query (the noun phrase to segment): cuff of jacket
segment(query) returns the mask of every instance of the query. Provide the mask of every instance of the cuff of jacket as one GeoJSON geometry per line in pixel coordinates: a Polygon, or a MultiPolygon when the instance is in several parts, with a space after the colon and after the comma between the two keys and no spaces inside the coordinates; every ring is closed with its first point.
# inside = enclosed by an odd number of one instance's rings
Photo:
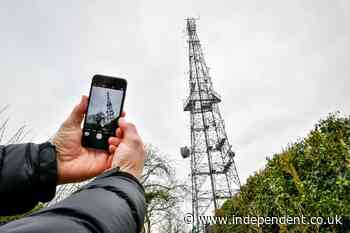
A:
{"type": "Polygon", "coordinates": [[[81,189],[76,191],[76,193],[87,189],[102,188],[108,191],[115,192],[118,196],[126,201],[130,207],[132,216],[133,216],[137,226],[137,232],[141,232],[141,228],[143,224],[144,220],[145,210],[145,191],[142,185],[136,177],[128,173],[121,171],[117,168],[114,168],[106,172],[105,172],[98,176],[91,182],[82,187],[81,189]],[[112,178],[115,177],[116,179],[112,178]]]}
{"type": "Polygon", "coordinates": [[[38,188],[38,200],[42,202],[47,202],[54,198],[56,192],[57,178],[57,169],[56,150],[54,144],[53,146],[50,142],[46,142],[39,145],[39,152],[38,175],[38,183],[39,181],[38,188]]]}
{"type": "Polygon", "coordinates": [[[117,176],[126,177],[134,181],[144,193],[145,191],[143,186],[137,178],[129,173],[121,171],[118,167],[105,172],[100,175],[96,177],[96,180],[106,177],[111,176],[117,176]]]}

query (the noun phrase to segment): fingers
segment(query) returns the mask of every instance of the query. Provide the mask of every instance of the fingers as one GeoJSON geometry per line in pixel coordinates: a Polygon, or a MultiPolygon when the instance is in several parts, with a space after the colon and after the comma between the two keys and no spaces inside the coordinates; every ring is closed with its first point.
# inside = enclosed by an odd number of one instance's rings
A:
{"type": "Polygon", "coordinates": [[[135,145],[142,144],[142,141],[138,133],[134,124],[126,122],[124,118],[120,117],[118,122],[119,126],[116,131],[116,136],[114,137],[110,137],[108,140],[109,146],[109,150],[110,154],[114,154],[114,153],[116,149],[123,140],[126,142],[132,143],[135,145]]]}
{"type": "MultiPolygon", "coordinates": [[[[117,147],[118,147],[122,140],[122,137],[121,137],[117,135],[117,137],[110,137],[108,140],[109,146],[109,150],[110,154],[114,154],[115,151],[117,147]]],[[[120,132],[120,129],[119,130],[120,132]]],[[[117,131],[118,133],[118,130],[117,131]]]]}
{"type": "Polygon", "coordinates": [[[117,146],[119,145],[122,139],[117,137],[110,137],[108,140],[108,142],[110,145],[117,146]]]}
{"type": "Polygon", "coordinates": [[[121,116],[121,117],[125,117],[126,116],[126,112],[124,111],[122,111],[121,116]]]}
{"type": "MultiPolygon", "coordinates": [[[[123,136],[123,133],[121,129],[119,128],[117,128],[116,132],[116,136],[114,137],[110,137],[108,140],[109,146],[108,150],[109,149],[110,154],[114,154],[115,151],[118,146],[122,140],[123,136]]],[[[125,116],[125,112],[122,112],[122,116],[125,116]]]]}
{"type": "Polygon", "coordinates": [[[115,151],[117,147],[113,145],[109,145],[109,152],[110,154],[114,154],[115,151]]]}
{"type": "MultiPolygon", "coordinates": [[[[121,140],[118,148],[114,152],[111,167],[119,167],[121,171],[126,172],[138,178],[141,177],[142,172],[144,165],[146,154],[145,148],[141,139],[138,133],[134,124],[126,122],[123,118],[119,118],[119,127],[123,134],[123,138],[117,138],[121,140]]],[[[111,151],[115,148],[111,147],[111,151]]]]}
{"type": "Polygon", "coordinates": [[[121,129],[119,127],[116,131],[116,137],[121,138],[123,137],[123,134],[121,129]]]}
{"type": "Polygon", "coordinates": [[[74,107],[74,108],[67,120],[68,122],[77,126],[80,126],[85,114],[87,110],[88,102],[88,97],[86,96],[82,96],[80,103],[74,107]]]}

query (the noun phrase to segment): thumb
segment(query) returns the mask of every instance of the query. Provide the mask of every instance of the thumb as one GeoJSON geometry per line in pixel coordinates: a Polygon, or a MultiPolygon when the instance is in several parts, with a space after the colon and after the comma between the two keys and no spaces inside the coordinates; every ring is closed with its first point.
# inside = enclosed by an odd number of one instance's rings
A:
{"type": "Polygon", "coordinates": [[[82,96],[80,103],[74,107],[74,108],[67,120],[67,123],[71,124],[75,126],[80,126],[86,112],[88,104],[88,97],[86,96],[82,96]]]}
{"type": "Polygon", "coordinates": [[[127,140],[132,140],[141,138],[139,136],[135,125],[131,123],[125,121],[124,118],[120,118],[118,124],[119,122],[119,127],[120,127],[123,133],[123,138],[125,138],[127,140]]]}

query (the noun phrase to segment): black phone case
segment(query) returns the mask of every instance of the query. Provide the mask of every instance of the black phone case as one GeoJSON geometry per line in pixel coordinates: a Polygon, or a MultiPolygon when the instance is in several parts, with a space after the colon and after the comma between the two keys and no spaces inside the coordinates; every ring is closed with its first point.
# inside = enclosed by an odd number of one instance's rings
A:
{"type": "MultiPolygon", "coordinates": [[[[123,93],[119,112],[117,116],[116,120],[114,120],[109,123],[112,130],[110,134],[101,134],[101,139],[97,139],[97,132],[96,134],[96,138],[94,139],[91,132],[91,137],[89,132],[89,131],[94,129],[92,128],[87,130],[87,123],[88,111],[86,112],[82,131],[82,137],[81,142],[83,147],[92,148],[94,149],[105,150],[107,151],[109,146],[108,141],[109,136],[115,136],[115,131],[118,126],[118,120],[123,110],[127,86],[127,82],[125,79],[114,77],[102,75],[95,75],[92,80],[90,88],[88,106],[87,110],[89,110],[91,99],[90,100],[93,86],[101,87],[103,84],[105,88],[114,87],[108,89],[115,89],[116,87],[123,88],[123,93]],[[87,132],[89,133],[88,137],[85,134],[87,132]]],[[[104,127],[101,127],[101,131],[102,129],[104,127]]]]}

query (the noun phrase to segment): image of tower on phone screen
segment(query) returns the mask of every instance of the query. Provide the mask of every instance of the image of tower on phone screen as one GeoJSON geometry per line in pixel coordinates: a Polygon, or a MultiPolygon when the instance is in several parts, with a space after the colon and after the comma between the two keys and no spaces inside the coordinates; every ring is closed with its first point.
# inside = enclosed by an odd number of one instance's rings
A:
{"type": "Polygon", "coordinates": [[[91,92],[89,106],[86,118],[86,122],[85,129],[89,135],[97,133],[111,135],[116,128],[121,106],[123,95],[123,90],[114,89],[101,87],[97,86],[93,86],[91,92]]]}

